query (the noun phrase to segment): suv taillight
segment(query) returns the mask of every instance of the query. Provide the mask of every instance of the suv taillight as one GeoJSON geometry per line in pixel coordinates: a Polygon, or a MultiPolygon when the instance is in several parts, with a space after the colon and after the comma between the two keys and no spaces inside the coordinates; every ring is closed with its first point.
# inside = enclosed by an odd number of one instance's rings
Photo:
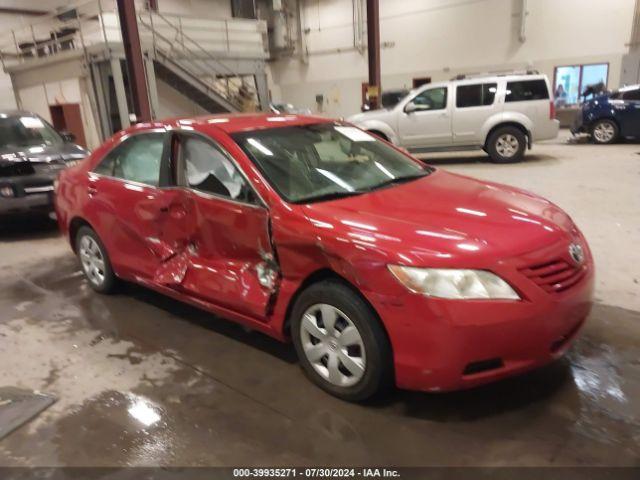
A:
{"type": "Polygon", "coordinates": [[[552,100],[549,105],[549,118],[552,120],[556,118],[556,115],[554,101],[552,100]]]}

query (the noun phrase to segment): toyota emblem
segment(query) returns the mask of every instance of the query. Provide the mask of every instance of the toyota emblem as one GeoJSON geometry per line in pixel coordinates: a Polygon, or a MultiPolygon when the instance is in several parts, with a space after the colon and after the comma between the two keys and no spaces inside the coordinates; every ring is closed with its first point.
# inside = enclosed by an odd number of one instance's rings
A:
{"type": "Polygon", "coordinates": [[[582,264],[584,260],[584,251],[581,245],[577,244],[578,243],[574,243],[569,246],[569,253],[573,261],[578,265],[582,264]]]}

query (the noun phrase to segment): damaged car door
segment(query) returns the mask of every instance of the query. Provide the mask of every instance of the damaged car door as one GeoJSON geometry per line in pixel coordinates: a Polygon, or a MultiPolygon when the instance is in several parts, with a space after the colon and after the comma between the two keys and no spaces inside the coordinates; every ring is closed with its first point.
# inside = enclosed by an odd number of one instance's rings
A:
{"type": "Polygon", "coordinates": [[[278,272],[270,239],[268,211],[228,153],[210,138],[197,133],[185,132],[174,135],[179,136],[180,146],[177,151],[178,182],[185,187],[193,204],[194,225],[187,250],[188,266],[181,286],[188,294],[224,308],[260,319],[264,319],[277,288],[278,272]]]}
{"type": "Polygon", "coordinates": [[[87,211],[91,212],[90,221],[100,233],[112,254],[112,261],[118,270],[136,278],[151,279],[156,275],[159,265],[172,255],[171,247],[164,244],[160,235],[160,228],[166,217],[165,209],[169,200],[167,196],[174,196],[174,192],[161,187],[166,167],[166,152],[165,144],[169,135],[163,130],[140,133],[126,137],[107,154],[88,176],[87,191],[87,211]]]}

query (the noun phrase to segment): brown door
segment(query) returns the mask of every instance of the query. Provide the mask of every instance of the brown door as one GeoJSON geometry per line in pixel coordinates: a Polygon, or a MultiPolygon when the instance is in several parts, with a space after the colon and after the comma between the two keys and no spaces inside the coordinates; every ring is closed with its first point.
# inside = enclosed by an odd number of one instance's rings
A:
{"type": "Polygon", "coordinates": [[[75,143],[80,145],[86,147],[86,142],[80,107],[80,105],[76,103],[68,103],[64,104],[50,105],[50,112],[54,128],[59,131],[72,133],[76,138],[75,143]]]}

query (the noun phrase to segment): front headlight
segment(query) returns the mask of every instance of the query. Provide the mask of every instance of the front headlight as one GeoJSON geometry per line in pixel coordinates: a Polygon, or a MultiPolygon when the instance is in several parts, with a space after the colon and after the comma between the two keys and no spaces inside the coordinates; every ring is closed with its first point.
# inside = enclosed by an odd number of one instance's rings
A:
{"type": "Polygon", "coordinates": [[[508,283],[498,276],[490,272],[482,270],[425,268],[420,268],[395,265],[388,265],[388,270],[410,291],[434,297],[450,299],[495,299],[520,300],[519,296],[508,283]]]}

